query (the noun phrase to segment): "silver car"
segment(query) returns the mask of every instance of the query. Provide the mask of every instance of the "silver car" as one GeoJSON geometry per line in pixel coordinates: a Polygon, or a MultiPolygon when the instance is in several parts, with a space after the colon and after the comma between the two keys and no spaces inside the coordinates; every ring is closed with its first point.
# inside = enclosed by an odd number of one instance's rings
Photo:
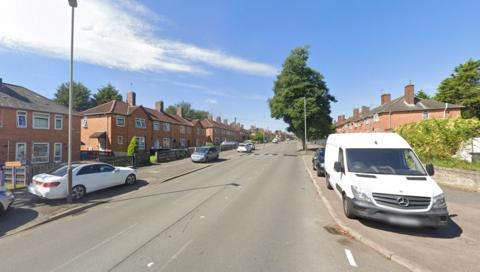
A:
{"type": "Polygon", "coordinates": [[[0,186],[0,212],[5,212],[12,203],[13,203],[14,199],[14,195],[7,189],[2,186],[0,186]]]}
{"type": "Polygon", "coordinates": [[[214,146],[207,146],[203,147],[197,147],[194,152],[191,156],[191,160],[194,162],[209,162],[207,161],[215,160],[219,158],[219,148],[214,146]]]}

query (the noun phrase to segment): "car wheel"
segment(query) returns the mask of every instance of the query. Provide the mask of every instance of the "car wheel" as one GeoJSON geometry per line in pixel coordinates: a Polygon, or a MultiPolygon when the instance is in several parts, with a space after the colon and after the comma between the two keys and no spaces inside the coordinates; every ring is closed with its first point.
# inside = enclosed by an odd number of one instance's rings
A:
{"type": "Polygon", "coordinates": [[[343,198],[343,208],[345,216],[350,219],[354,219],[355,217],[354,213],[353,212],[353,205],[351,201],[348,197],[344,195],[343,198]]]}
{"type": "Polygon", "coordinates": [[[136,176],[133,174],[129,174],[131,175],[128,175],[126,179],[125,184],[129,185],[133,185],[136,181],[136,176]]]}
{"type": "Polygon", "coordinates": [[[332,190],[333,188],[329,180],[329,176],[326,172],[325,174],[325,180],[327,189],[332,190]]]}
{"type": "Polygon", "coordinates": [[[72,199],[77,200],[78,200],[84,197],[86,193],[86,188],[84,186],[80,185],[77,185],[72,188],[72,199]]]}

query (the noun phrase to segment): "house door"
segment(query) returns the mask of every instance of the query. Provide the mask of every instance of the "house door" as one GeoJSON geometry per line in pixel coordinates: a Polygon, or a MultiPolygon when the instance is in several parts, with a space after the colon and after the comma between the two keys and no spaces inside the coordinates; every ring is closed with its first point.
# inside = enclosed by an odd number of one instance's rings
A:
{"type": "Polygon", "coordinates": [[[100,137],[98,138],[99,144],[99,149],[102,150],[106,150],[106,138],[104,137],[100,137]]]}

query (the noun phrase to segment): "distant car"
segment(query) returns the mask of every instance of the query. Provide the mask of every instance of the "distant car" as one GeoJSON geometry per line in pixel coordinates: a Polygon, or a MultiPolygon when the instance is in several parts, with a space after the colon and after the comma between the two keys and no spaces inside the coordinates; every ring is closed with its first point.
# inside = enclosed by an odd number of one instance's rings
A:
{"type": "Polygon", "coordinates": [[[251,150],[255,150],[256,148],[254,142],[253,142],[249,140],[248,140],[244,142],[245,144],[250,145],[251,149],[251,150]]]}
{"type": "MultiPolygon", "coordinates": [[[[115,167],[109,164],[103,163],[81,163],[72,165],[72,199],[81,199],[87,194],[98,190],[123,184],[131,185],[136,182],[136,170],[128,167],[115,167]]],[[[62,165],[46,173],[36,175],[32,178],[32,182],[27,189],[30,193],[46,199],[57,199],[66,198],[68,194],[67,183],[67,165],[62,165]]]]}
{"type": "Polygon", "coordinates": [[[275,137],[272,141],[272,143],[278,144],[276,143],[278,143],[278,139],[276,138],[275,137]]]}
{"type": "Polygon", "coordinates": [[[5,212],[13,202],[14,200],[14,195],[7,189],[2,186],[0,186],[0,213],[5,212]]]}
{"type": "Polygon", "coordinates": [[[321,147],[323,148],[318,148],[315,152],[312,158],[313,171],[314,170],[316,170],[317,174],[317,176],[323,176],[325,175],[324,160],[325,152],[325,148],[321,147]]]}
{"type": "Polygon", "coordinates": [[[237,149],[237,152],[244,152],[248,153],[252,151],[252,148],[250,144],[240,143],[237,149]]]}
{"type": "Polygon", "coordinates": [[[219,157],[219,148],[214,146],[207,146],[203,147],[197,147],[194,152],[191,156],[191,160],[194,162],[207,162],[213,160],[217,160],[219,157]]]}

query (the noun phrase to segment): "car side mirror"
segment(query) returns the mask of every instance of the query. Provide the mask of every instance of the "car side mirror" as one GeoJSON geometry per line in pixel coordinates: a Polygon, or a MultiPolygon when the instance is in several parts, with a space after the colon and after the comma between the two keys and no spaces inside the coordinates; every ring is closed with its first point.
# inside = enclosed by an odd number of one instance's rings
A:
{"type": "Polygon", "coordinates": [[[334,164],[334,169],[335,171],[340,173],[341,171],[343,174],[344,170],[341,163],[338,161],[337,160],[334,164]]]}
{"type": "Polygon", "coordinates": [[[426,164],[425,166],[427,173],[429,176],[433,176],[435,173],[434,167],[433,164],[426,164]]]}

